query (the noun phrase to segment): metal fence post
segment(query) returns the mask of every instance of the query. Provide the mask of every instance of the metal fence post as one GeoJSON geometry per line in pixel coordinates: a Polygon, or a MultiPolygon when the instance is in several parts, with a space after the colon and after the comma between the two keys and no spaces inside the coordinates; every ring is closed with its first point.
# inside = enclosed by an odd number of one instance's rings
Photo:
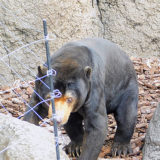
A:
{"type": "MultiPolygon", "coordinates": [[[[49,49],[48,36],[47,27],[47,23],[45,19],[43,21],[44,34],[45,40],[46,54],[47,60],[48,70],[51,71],[52,69],[50,59],[50,53],[49,49]]],[[[60,160],[60,155],[59,148],[58,137],[57,122],[53,116],[54,128],[55,142],[56,146],[56,150],[57,160],[60,160]]],[[[50,92],[53,93],[54,88],[52,74],[49,75],[50,83],[50,92]]],[[[55,115],[55,111],[54,98],[51,99],[52,107],[52,115],[55,115]]]]}

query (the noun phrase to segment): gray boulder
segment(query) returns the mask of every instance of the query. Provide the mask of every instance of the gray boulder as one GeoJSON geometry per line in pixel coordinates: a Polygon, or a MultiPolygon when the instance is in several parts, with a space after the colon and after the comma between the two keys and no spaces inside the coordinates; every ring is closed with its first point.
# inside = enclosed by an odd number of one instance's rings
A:
{"type": "Polygon", "coordinates": [[[160,102],[155,112],[149,125],[149,127],[146,135],[144,148],[143,149],[143,160],[160,160],[160,102]]]}
{"type": "MultiPolygon", "coordinates": [[[[56,160],[55,143],[54,139],[54,135],[45,129],[23,121],[19,120],[8,115],[0,114],[0,160],[56,160]]],[[[60,155],[62,160],[69,160],[69,159],[65,153],[60,148],[60,155]]]]}

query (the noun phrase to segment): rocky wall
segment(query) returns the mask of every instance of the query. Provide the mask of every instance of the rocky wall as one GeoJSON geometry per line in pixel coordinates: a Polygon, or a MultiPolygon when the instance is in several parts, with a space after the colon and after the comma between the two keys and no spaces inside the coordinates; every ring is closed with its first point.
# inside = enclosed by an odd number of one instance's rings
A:
{"type": "Polygon", "coordinates": [[[99,11],[101,14],[100,18],[103,25],[103,32],[104,38],[107,38],[118,44],[122,49],[126,51],[126,53],[130,55],[147,57],[158,56],[160,59],[160,5],[159,0],[99,0],[98,7],[99,5],[99,11]]]}
{"type": "Polygon", "coordinates": [[[45,52],[43,36],[43,31],[42,20],[46,18],[48,25],[48,29],[50,41],[50,49],[52,53],[66,42],[87,37],[104,37],[118,44],[127,54],[135,56],[141,56],[145,57],[160,56],[160,11],[160,3],[156,0],[131,0],[133,1],[125,0],[79,0],[75,1],[55,0],[45,0],[34,1],[30,0],[26,1],[22,0],[1,0],[0,5],[0,85],[12,84],[15,80],[19,79],[27,81],[35,78],[38,64],[39,65],[45,62],[45,52]]]}
{"type": "Polygon", "coordinates": [[[13,82],[17,79],[26,80],[32,79],[35,77],[38,65],[42,64],[45,60],[45,51],[43,37],[43,29],[42,20],[47,19],[49,37],[50,39],[50,48],[51,54],[66,42],[70,40],[80,39],[86,37],[102,37],[102,26],[100,21],[97,15],[97,9],[92,6],[92,2],[87,0],[72,1],[60,0],[44,0],[35,1],[29,0],[28,1],[22,0],[2,0],[0,3],[0,51],[1,49],[0,56],[0,85],[7,84],[13,82]],[[28,46],[23,48],[23,47],[29,43],[33,43],[28,46]],[[42,40],[36,43],[34,43],[38,40],[42,40]]]}

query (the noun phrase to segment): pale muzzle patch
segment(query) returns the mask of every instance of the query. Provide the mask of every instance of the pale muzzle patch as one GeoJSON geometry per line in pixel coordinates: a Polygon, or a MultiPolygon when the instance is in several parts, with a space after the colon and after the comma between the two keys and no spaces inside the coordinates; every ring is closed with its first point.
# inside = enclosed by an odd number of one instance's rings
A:
{"type": "MultiPolygon", "coordinates": [[[[66,94],[61,96],[63,97],[57,98],[54,99],[55,104],[56,116],[54,117],[57,121],[58,123],[62,125],[66,123],[67,123],[68,120],[70,115],[73,110],[74,106],[76,102],[76,96],[70,91],[69,91],[65,93],[66,94]]],[[[48,113],[48,117],[51,118],[52,116],[52,107],[51,102],[49,108],[48,113]]]]}

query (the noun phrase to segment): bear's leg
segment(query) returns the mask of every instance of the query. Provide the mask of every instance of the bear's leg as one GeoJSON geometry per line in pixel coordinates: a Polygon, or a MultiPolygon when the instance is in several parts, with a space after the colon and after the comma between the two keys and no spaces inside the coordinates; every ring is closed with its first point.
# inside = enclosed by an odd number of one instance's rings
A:
{"type": "Polygon", "coordinates": [[[136,121],[137,117],[137,112],[138,94],[134,93],[126,93],[122,98],[116,111],[114,114],[117,124],[117,130],[115,136],[114,141],[111,152],[112,152],[112,156],[121,155],[121,154],[125,155],[132,152],[130,145],[130,141],[133,134],[136,121]]]}
{"type": "Polygon", "coordinates": [[[68,121],[64,126],[65,129],[71,140],[71,141],[68,145],[67,144],[64,148],[67,154],[68,154],[73,157],[79,157],[80,153],[81,153],[81,149],[83,138],[84,132],[82,122],[83,118],[80,114],[76,112],[77,113],[71,113],[71,114],[68,121]]]}
{"type": "Polygon", "coordinates": [[[26,110],[23,120],[26,121],[27,121],[36,125],[38,125],[40,120],[40,118],[35,114],[37,113],[41,118],[45,118],[48,114],[48,110],[41,105],[41,104],[37,106],[36,106],[39,102],[35,93],[33,93],[30,100],[29,105],[26,110]],[[35,107],[34,110],[36,113],[34,113],[31,109],[31,107],[35,107]]]}

